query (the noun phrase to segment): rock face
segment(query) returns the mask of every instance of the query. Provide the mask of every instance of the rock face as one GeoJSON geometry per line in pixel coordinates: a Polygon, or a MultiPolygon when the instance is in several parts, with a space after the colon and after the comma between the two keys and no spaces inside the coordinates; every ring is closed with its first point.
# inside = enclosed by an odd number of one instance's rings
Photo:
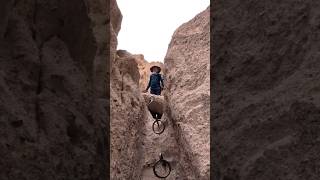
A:
{"type": "Polygon", "coordinates": [[[214,179],[264,180],[277,179],[288,179],[292,180],[305,179],[315,180],[320,178],[319,168],[320,150],[319,142],[320,136],[320,60],[319,48],[320,2],[308,0],[302,2],[297,0],[287,1],[241,1],[219,0],[212,3],[213,25],[212,29],[213,53],[214,64],[212,64],[213,73],[212,77],[213,83],[212,107],[213,139],[212,143],[214,164],[214,179]]]}
{"type": "Polygon", "coordinates": [[[209,119],[210,95],[209,89],[210,71],[209,54],[210,50],[209,19],[209,8],[190,21],[184,24],[175,31],[165,59],[165,76],[167,80],[166,85],[165,99],[168,104],[168,112],[172,120],[177,139],[179,146],[192,165],[192,171],[197,179],[209,179],[210,147],[209,119]]]}
{"type": "MultiPolygon", "coordinates": [[[[121,23],[121,14],[118,8],[113,8],[114,12],[111,17],[111,22],[114,23],[111,29],[112,38],[111,57],[112,57],[111,62],[110,94],[111,98],[111,120],[110,127],[111,131],[110,135],[111,143],[111,158],[110,167],[112,180],[135,179],[141,179],[144,158],[143,157],[144,152],[143,141],[144,124],[146,117],[146,106],[139,87],[139,79],[140,77],[137,64],[134,58],[128,53],[124,51],[116,51],[117,41],[116,37],[120,29],[119,27],[121,23]]],[[[113,4],[117,4],[114,0],[113,4]]]]}
{"type": "Polygon", "coordinates": [[[163,96],[153,95],[152,95],[148,93],[144,93],[141,95],[143,95],[145,102],[148,108],[148,110],[152,111],[153,112],[163,114],[164,112],[165,105],[164,98],[163,96]],[[150,105],[150,103],[152,100],[153,102],[150,105]]]}
{"type": "Polygon", "coordinates": [[[106,179],[108,173],[106,167],[108,149],[106,139],[107,109],[108,104],[106,87],[107,87],[108,48],[107,21],[106,1],[78,1],[74,0],[66,1],[39,1],[33,0],[23,1],[1,0],[0,15],[0,134],[0,152],[3,156],[0,161],[0,179],[6,180],[13,179],[55,180],[70,179],[106,179]]]}
{"type": "Polygon", "coordinates": [[[139,76],[137,65],[134,59],[124,57],[126,58],[116,58],[112,65],[111,78],[111,132],[110,136],[111,140],[111,179],[141,179],[143,155],[142,140],[142,132],[144,132],[144,126],[143,122],[146,117],[146,112],[144,100],[141,94],[138,86],[139,76]],[[127,71],[129,67],[131,70],[127,71]]]}

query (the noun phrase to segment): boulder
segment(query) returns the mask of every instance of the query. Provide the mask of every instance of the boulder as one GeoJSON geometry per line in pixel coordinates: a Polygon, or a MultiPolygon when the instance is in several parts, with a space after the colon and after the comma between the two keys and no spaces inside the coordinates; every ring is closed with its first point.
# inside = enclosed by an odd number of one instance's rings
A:
{"type": "Polygon", "coordinates": [[[163,114],[164,110],[165,103],[164,102],[164,98],[163,96],[148,94],[150,93],[144,93],[142,94],[144,98],[144,99],[149,110],[155,113],[163,114]]]}

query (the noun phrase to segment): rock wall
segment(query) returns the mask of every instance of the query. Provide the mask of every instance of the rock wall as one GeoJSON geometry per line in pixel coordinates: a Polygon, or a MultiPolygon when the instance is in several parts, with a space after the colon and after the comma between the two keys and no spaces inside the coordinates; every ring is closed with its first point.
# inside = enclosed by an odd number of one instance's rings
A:
{"type": "Polygon", "coordinates": [[[320,2],[308,0],[302,2],[298,0],[286,1],[243,1],[217,0],[212,3],[212,29],[213,53],[212,76],[213,88],[211,117],[213,129],[212,143],[214,164],[214,179],[264,180],[277,179],[288,179],[292,180],[305,179],[315,180],[320,178],[319,150],[320,126],[320,86],[319,79],[320,59],[319,48],[320,2]]]}
{"type": "Polygon", "coordinates": [[[142,138],[142,132],[144,132],[144,126],[143,122],[146,117],[146,111],[143,97],[142,97],[138,86],[139,76],[137,65],[134,59],[125,57],[123,58],[118,57],[112,64],[111,79],[111,132],[110,136],[111,140],[111,179],[141,179],[143,155],[142,138]]]}
{"type": "Polygon", "coordinates": [[[107,84],[108,50],[107,20],[106,1],[78,1],[74,0],[66,1],[53,0],[49,1],[24,0],[20,1],[1,0],[0,15],[0,134],[0,152],[3,156],[0,161],[0,179],[6,180],[17,179],[49,180],[70,179],[106,179],[108,174],[106,169],[107,157],[107,150],[106,132],[108,102],[107,97],[107,84]]]}
{"type": "MultiPolygon", "coordinates": [[[[210,50],[209,19],[210,13],[208,8],[191,20],[178,28],[173,35],[164,63],[165,67],[166,86],[165,99],[168,104],[168,114],[173,124],[176,138],[181,150],[192,165],[192,171],[197,179],[209,179],[210,159],[210,136],[209,129],[210,125],[209,121],[210,93],[210,69],[209,54],[210,50]]],[[[186,163],[181,165],[186,167],[186,163]]]]}
{"type": "MultiPolygon", "coordinates": [[[[111,121],[110,125],[111,131],[110,135],[111,143],[111,158],[110,167],[112,180],[135,179],[141,179],[143,164],[144,160],[143,155],[144,153],[143,142],[144,122],[146,118],[146,106],[145,104],[139,88],[139,79],[140,77],[137,64],[134,57],[132,57],[129,53],[118,51],[116,51],[117,41],[116,37],[120,29],[121,21],[121,14],[117,6],[114,6],[112,11],[111,18],[112,25],[111,29],[112,39],[112,46],[110,49],[112,59],[111,60],[110,94],[111,114],[111,121]]],[[[116,5],[116,1],[114,0],[112,4],[116,5]]]]}
{"type": "MultiPolygon", "coordinates": [[[[138,71],[139,65],[137,62],[142,59],[140,55],[134,55],[124,50],[118,50],[116,54],[117,58],[115,60],[112,68],[111,91],[112,102],[111,103],[111,123],[112,165],[111,169],[112,175],[111,179],[132,179],[153,180],[159,179],[153,173],[152,167],[159,159],[159,153],[163,154],[166,160],[171,163],[172,171],[166,179],[170,180],[179,179],[197,179],[193,173],[193,169],[190,166],[190,160],[186,158],[186,154],[179,147],[176,140],[172,124],[164,109],[167,108],[163,96],[155,96],[148,93],[142,93],[138,86],[139,82],[145,81],[145,76],[140,76],[142,71],[138,71]],[[158,113],[163,113],[161,120],[166,126],[165,130],[161,135],[153,133],[152,126],[154,120],[149,111],[149,108],[158,113]],[[151,97],[154,98],[154,103],[147,108],[151,97]]],[[[149,62],[144,62],[147,64],[139,64],[144,66],[148,66],[149,62]]]]}

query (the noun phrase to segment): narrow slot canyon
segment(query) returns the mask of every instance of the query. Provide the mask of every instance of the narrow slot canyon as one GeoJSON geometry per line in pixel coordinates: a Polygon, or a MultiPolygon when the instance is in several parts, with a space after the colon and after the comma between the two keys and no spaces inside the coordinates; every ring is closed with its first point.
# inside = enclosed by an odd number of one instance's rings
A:
{"type": "Polygon", "coordinates": [[[117,50],[117,36],[121,28],[121,11],[114,0],[112,4],[111,18],[112,26],[113,44],[111,51],[113,55],[111,73],[111,179],[130,179],[153,180],[160,179],[153,173],[153,166],[159,159],[159,153],[163,155],[164,159],[169,162],[172,170],[166,180],[208,180],[210,167],[210,126],[209,119],[210,97],[210,65],[209,61],[210,49],[209,20],[210,14],[208,8],[177,28],[172,37],[164,62],[147,62],[142,54],[132,54],[125,50],[117,50]],[[165,87],[160,96],[152,95],[143,92],[149,80],[150,68],[155,65],[161,67],[164,80],[165,87]],[[155,121],[150,112],[148,107],[151,97],[154,97],[156,109],[164,112],[161,121],[165,126],[164,132],[160,134],[153,132],[152,126],[155,121]]]}
{"type": "Polygon", "coordinates": [[[192,18],[175,28],[164,58],[151,63],[142,53],[133,53],[117,46],[123,18],[116,0],[0,0],[0,155],[0,180],[157,180],[153,168],[161,158],[170,164],[171,171],[166,180],[320,180],[320,87],[319,54],[320,1],[310,0],[251,1],[219,0],[212,1],[211,10],[205,8],[192,18]],[[161,66],[165,86],[161,96],[152,98],[150,93],[144,93],[150,74],[150,66],[161,66]],[[165,125],[164,132],[156,134],[153,128],[155,121],[150,112],[151,99],[162,112],[161,122],[165,125]]]}
{"type": "Polygon", "coordinates": [[[161,121],[167,126],[162,134],[155,134],[152,129],[153,119],[147,107],[149,95],[141,92],[145,87],[150,74],[149,67],[158,62],[148,63],[142,55],[135,55],[125,51],[117,50],[117,36],[121,28],[122,15],[115,0],[108,1],[100,0],[63,1],[57,0],[44,1],[34,0],[0,0],[0,134],[0,152],[3,156],[0,161],[0,180],[7,180],[74,180],[106,180],[110,174],[112,180],[138,180],[159,179],[154,176],[152,168],[161,152],[172,168],[170,175],[165,179],[209,179],[209,87],[209,9],[204,11],[177,30],[171,42],[164,64],[158,63],[163,69],[166,86],[162,94],[163,114],[161,121]],[[110,169],[107,163],[110,159],[110,169]]]}

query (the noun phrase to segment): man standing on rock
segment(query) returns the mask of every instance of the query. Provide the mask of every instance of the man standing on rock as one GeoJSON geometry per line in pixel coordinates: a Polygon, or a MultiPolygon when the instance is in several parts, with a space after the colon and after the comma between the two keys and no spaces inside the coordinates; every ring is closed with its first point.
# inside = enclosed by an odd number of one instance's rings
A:
{"type": "Polygon", "coordinates": [[[144,92],[146,93],[150,87],[150,94],[159,95],[161,95],[161,92],[164,86],[163,81],[163,79],[160,73],[161,72],[161,68],[158,66],[152,66],[150,69],[151,73],[148,85],[145,91],[144,92]]]}

